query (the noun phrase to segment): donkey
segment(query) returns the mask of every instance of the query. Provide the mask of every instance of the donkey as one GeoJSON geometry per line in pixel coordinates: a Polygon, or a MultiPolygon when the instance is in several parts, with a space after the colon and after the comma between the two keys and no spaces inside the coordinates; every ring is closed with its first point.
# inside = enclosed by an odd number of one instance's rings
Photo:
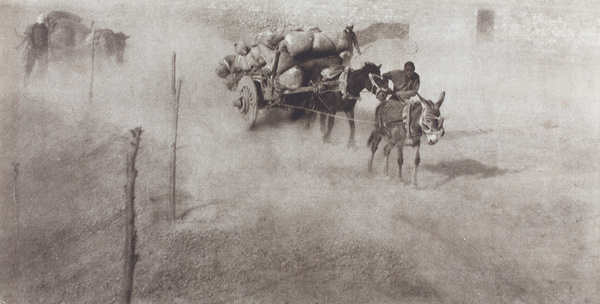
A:
{"type": "Polygon", "coordinates": [[[417,187],[417,173],[420,160],[419,152],[421,141],[421,136],[426,134],[429,145],[434,145],[445,132],[443,126],[443,119],[440,114],[440,109],[445,97],[445,92],[442,92],[437,102],[425,99],[419,95],[420,103],[411,103],[405,104],[396,100],[386,100],[379,105],[376,110],[376,125],[369,138],[367,143],[371,148],[371,157],[368,163],[368,170],[372,172],[372,166],[374,155],[382,138],[387,138],[387,144],[384,149],[385,163],[385,173],[387,176],[389,164],[389,156],[394,147],[398,146],[398,158],[397,162],[399,167],[398,176],[402,182],[403,147],[407,146],[411,147],[414,154],[414,166],[412,178],[412,182],[413,186],[417,187]]]}
{"type": "MultiPolygon", "coordinates": [[[[349,69],[347,72],[347,86],[344,86],[347,92],[345,95],[338,89],[329,90],[321,90],[314,93],[311,98],[312,108],[317,111],[327,113],[320,116],[321,130],[323,133],[323,142],[328,143],[331,141],[330,137],[337,111],[344,111],[348,119],[350,130],[350,134],[347,147],[355,147],[355,133],[354,110],[357,101],[360,97],[359,95],[362,90],[366,89],[375,95],[384,88],[383,80],[379,77],[381,65],[376,65],[370,62],[366,62],[362,68],[355,70],[349,69]],[[328,115],[327,127],[325,129],[325,121],[328,115]]],[[[315,70],[310,80],[316,84],[319,89],[323,86],[324,81],[340,79],[342,77],[340,73],[334,73],[335,76],[328,79],[321,73],[325,68],[315,70]]],[[[306,127],[309,127],[314,114],[310,111],[306,123],[306,127]]],[[[332,70],[336,69],[341,72],[345,67],[341,65],[326,68],[332,70]]]]}

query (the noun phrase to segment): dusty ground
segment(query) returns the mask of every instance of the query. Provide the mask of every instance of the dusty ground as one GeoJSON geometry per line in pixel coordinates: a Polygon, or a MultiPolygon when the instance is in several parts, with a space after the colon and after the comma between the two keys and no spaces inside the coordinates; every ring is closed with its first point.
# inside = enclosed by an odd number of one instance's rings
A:
{"type": "MultiPolygon", "coordinates": [[[[124,5],[95,4],[84,8],[64,5],[99,25],[130,33],[125,64],[118,69],[104,64],[95,76],[94,100],[89,103],[87,67],[78,65],[51,64],[47,79],[35,79],[28,89],[18,89],[18,69],[12,29],[33,20],[45,5],[4,5],[2,27],[2,93],[0,131],[2,213],[1,253],[0,300],[5,303],[109,303],[117,301],[121,287],[124,216],[125,155],[129,147],[129,129],[140,125],[144,131],[137,165],[139,173],[136,194],[139,263],[135,271],[133,303],[597,303],[600,298],[598,262],[599,133],[598,54],[567,49],[565,57],[557,58],[552,53],[493,44],[466,48],[440,45],[433,41],[420,41],[417,55],[397,54],[410,41],[378,40],[355,62],[378,62],[384,71],[399,68],[407,60],[414,60],[422,80],[421,94],[434,100],[444,90],[447,98],[442,108],[447,133],[436,146],[422,146],[418,189],[411,188],[394,179],[396,166],[384,177],[382,155],[376,154],[374,174],[367,173],[369,123],[358,123],[356,150],[346,149],[347,123],[338,118],[331,145],[322,145],[317,127],[306,131],[302,121],[292,121],[284,111],[262,112],[256,130],[247,133],[229,102],[232,96],[213,72],[218,59],[232,52],[232,41],[241,35],[240,27],[251,31],[267,24],[245,11],[208,9],[182,5],[137,7],[124,5]],[[172,51],[178,52],[178,73],[183,80],[179,126],[177,222],[166,222],[171,129],[170,72],[172,51]],[[20,164],[15,200],[12,161],[20,164]]],[[[357,108],[357,120],[371,121],[376,101],[365,92],[357,108]]],[[[318,16],[304,16],[307,24],[320,21],[318,16]]],[[[268,22],[279,22],[277,13],[268,22]]]]}

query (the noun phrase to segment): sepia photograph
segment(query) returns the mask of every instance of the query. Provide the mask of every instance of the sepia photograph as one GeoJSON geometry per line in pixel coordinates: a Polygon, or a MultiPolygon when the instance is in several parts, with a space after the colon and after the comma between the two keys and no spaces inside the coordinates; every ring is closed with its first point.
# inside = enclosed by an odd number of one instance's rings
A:
{"type": "Polygon", "coordinates": [[[0,0],[0,304],[59,303],[214,304],[293,303],[306,304],[521,303],[600,303],[600,1],[573,0],[334,0],[0,0]]]}

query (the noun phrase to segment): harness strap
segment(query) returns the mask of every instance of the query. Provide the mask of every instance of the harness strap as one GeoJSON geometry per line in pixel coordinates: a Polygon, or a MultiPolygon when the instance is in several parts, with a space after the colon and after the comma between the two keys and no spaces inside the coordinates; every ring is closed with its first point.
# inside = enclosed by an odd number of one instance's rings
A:
{"type": "Polygon", "coordinates": [[[339,80],[339,88],[343,95],[346,96],[348,95],[347,91],[348,81],[348,77],[350,68],[349,67],[345,67],[343,71],[340,73],[339,80]]]}
{"type": "Polygon", "coordinates": [[[411,112],[413,104],[411,102],[403,108],[406,109],[402,111],[402,117],[401,119],[385,122],[382,121],[380,116],[379,125],[379,129],[383,132],[389,132],[389,129],[400,126],[403,126],[405,129],[407,134],[406,137],[415,139],[420,137],[425,133],[421,132],[416,132],[412,130],[410,125],[411,121],[411,112]]]}
{"type": "Polygon", "coordinates": [[[345,99],[356,99],[356,100],[360,99],[360,96],[353,95],[346,92],[346,96],[347,98],[345,99]]]}
{"type": "Polygon", "coordinates": [[[321,94],[320,94],[316,92],[313,94],[316,95],[320,101],[327,109],[327,110],[331,112],[331,109],[323,99],[322,100],[321,94]]]}
{"type": "Polygon", "coordinates": [[[397,120],[386,122],[381,122],[381,126],[384,128],[392,128],[400,125],[404,125],[404,120],[402,119],[398,120],[397,120]]]}
{"type": "Polygon", "coordinates": [[[410,126],[411,122],[411,116],[412,104],[409,100],[408,109],[407,117],[406,121],[407,137],[411,137],[411,130],[410,126]]]}

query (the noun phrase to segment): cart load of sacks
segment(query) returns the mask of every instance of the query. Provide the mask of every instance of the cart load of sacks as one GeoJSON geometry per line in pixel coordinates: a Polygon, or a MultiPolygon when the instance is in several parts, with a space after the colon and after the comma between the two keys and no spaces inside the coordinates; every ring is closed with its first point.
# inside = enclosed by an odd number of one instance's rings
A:
{"type": "Polygon", "coordinates": [[[317,67],[324,66],[340,65],[342,61],[340,54],[346,51],[351,51],[352,45],[351,35],[344,31],[334,32],[321,32],[317,30],[306,31],[302,30],[293,30],[279,33],[268,31],[249,36],[235,43],[234,47],[236,54],[227,56],[220,60],[216,72],[219,77],[226,79],[227,88],[232,89],[243,74],[266,69],[267,73],[276,75],[275,82],[279,89],[296,89],[304,85],[309,80],[312,73],[317,67]],[[280,50],[280,56],[274,72],[276,49],[280,50]]]}

